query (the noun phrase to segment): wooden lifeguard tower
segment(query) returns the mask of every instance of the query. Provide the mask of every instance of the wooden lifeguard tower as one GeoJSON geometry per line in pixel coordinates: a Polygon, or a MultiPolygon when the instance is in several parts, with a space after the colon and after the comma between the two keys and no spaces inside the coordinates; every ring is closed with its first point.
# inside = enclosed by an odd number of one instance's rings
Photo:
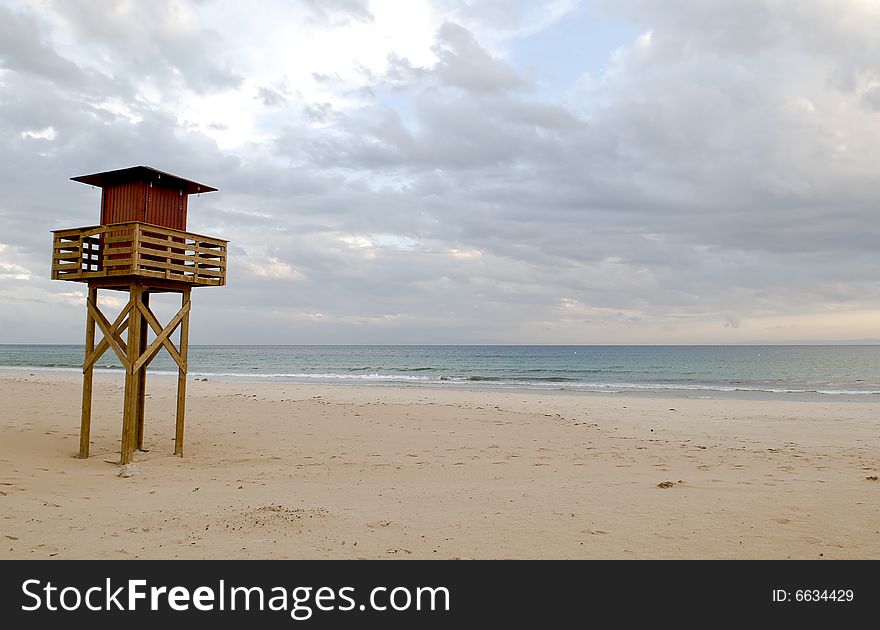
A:
{"type": "Polygon", "coordinates": [[[89,454],[93,372],[95,362],[109,349],[113,350],[125,369],[125,388],[120,463],[129,464],[136,449],[144,449],[144,410],[147,366],[164,346],[178,366],[175,448],[174,453],[182,456],[183,450],[189,323],[192,287],[225,286],[226,274],[227,240],[186,232],[188,195],[210,192],[217,189],[144,166],[135,167],[75,177],[71,180],[102,188],[100,225],[53,231],[52,279],[88,283],[88,289],[81,427],[79,457],[86,458],[89,454]],[[175,316],[163,327],[150,308],[149,297],[153,293],[181,293],[181,307],[175,316]],[[98,293],[100,289],[127,292],[129,300],[112,322],[98,308],[98,293]],[[170,336],[180,327],[178,347],[170,336]],[[96,346],[96,324],[104,336],[96,346]],[[148,345],[148,326],[154,331],[155,339],[148,345]]]}

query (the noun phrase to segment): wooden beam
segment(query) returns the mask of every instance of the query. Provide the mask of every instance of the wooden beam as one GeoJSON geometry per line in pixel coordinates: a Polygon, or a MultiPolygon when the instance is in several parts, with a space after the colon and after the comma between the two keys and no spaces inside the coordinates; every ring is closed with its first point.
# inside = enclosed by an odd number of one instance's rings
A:
{"type": "MultiPolygon", "coordinates": [[[[93,360],[86,369],[84,367],[81,423],[79,457],[84,459],[89,457],[90,441],[90,428],[93,378],[93,360]]],[[[95,321],[90,311],[87,308],[87,316],[85,340],[85,350],[86,362],[94,350],[95,330],[95,321]]],[[[89,287],[88,300],[94,303],[97,302],[98,289],[89,287]]]]}
{"type": "MultiPolygon", "coordinates": [[[[126,464],[131,462],[133,451],[129,449],[130,441],[130,411],[132,396],[132,391],[134,378],[130,368],[126,368],[124,392],[123,415],[120,455],[120,464],[126,464]]],[[[129,343],[129,348],[135,347],[130,338],[129,343]]],[[[128,333],[131,334],[131,326],[128,333]]]]}
{"type": "MultiPolygon", "coordinates": [[[[176,250],[189,251],[211,255],[218,255],[225,254],[225,243],[220,244],[189,242],[189,243],[180,241],[157,238],[142,234],[139,238],[139,242],[143,244],[148,244],[171,249],[172,251],[176,250]]],[[[185,238],[189,236],[185,233],[178,233],[177,238],[185,238]]],[[[169,236],[168,239],[174,238],[169,236]]]]}
{"type": "MultiPolygon", "coordinates": [[[[127,349],[125,400],[123,414],[123,425],[120,464],[126,464],[131,462],[137,441],[137,422],[138,402],[141,394],[137,377],[137,371],[134,366],[140,353],[140,340],[142,321],[142,317],[139,309],[133,308],[129,318],[127,349]]],[[[135,283],[130,289],[130,302],[136,304],[141,301],[144,289],[135,283]]]]}
{"type": "MultiPolygon", "coordinates": [[[[103,337],[101,341],[93,352],[88,358],[86,363],[83,368],[83,371],[92,367],[97,360],[101,358],[106,351],[111,345],[103,337]]],[[[127,329],[128,323],[128,318],[126,317],[114,330],[118,336],[120,334],[127,329]]],[[[127,352],[125,343],[117,336],[117,343],[119,343],[123,350],[127,352]]]]}
{"type": "MultiPolygon", "coordinates": [[[[164,330],[156,317],[149,308],[148,303],[141,311],[144,317],[157,336],[162,335],[164,330]]],[[[164,338],[162,343],[179,367],[181,364],[182,360],[178,351],[174,346],[169,336],[174,333],[172,329],[164,338]]],[[[161,347],[157,345],[152,354],[145,352],[146,357],[145,361],[148,366],[161,347]]],[[[169,326],[172,324],[169,321],[169,326]]]]}
{"type": "MultiPolygon", "coordinates": [[[[143,365],[136,371],[136,378],[138,382],[138,390],[139,394],[136,401],[137,441],[137,449],[143,452],[144,448],[145,397],[146,387],[147,365],[143,365]]],[[[138,308],[149,313],[149,290],[144,290],[141,298],[137,303],[138,308]]],[[[147,327],[141,324],[139,344],[139,348],[144,348],[147,344],[147,327]]]]}
{"type": "Polygon", "coordinates": [[[54,240],[59,242],[63,240],[68,241],[80,240],[82,238],[88,238],[104,231],[105,231],[103,226],[89,226],[91,227],[76,228],[53,231],[54,240]]]}
{"type": "Polygon", "coordinates": [[[186,289],[182,294],[182,303],[180,313],[183,313],[179,343],[182,361],[179,365],[177,396],[175,439],[175,447],[174,454],[183,457],[185,411],[188,345],[189,315],[191,304],[191,289],[186,289]]]}
{"type": "Polygon", "coordinates": [[[192,272],[195,268],[195,264],[172,263],[168,263],[147,259],[141,258],[139,262],[139,268],[145,267],[172,271],[182,275],[187,272],[192,272]]]}
{"type": "MultiPolygon", "coordinates": [[[[69,262],[65,263],[61,262],[52,265],[52,271],[59,271],[64,272],[73,271],[77,271],[81,270],[81,262],[69,262]]],[[[71,257],[70,259],[75,259],[75,257],[71,257]]],[[[61,260],[60,258],[56,258],[56,260],[61,260]]]]}
{"type": "MultiPolygon", "coordinates": [[[[111,325],[93,302],[90,299],[87,303],[89,311],[104,335],[104,338],[117,355],[125,369],[130,369],[131,365],[126,355],[131,353],[123,350],[117,337],[113,334],[111,325]]],[[[126,308],[131,310],[131,298],[126,308]]],[[[129,336],[128,344],[130,347],[131,341],[131,336],[129,336]]],[[[129,323],[129,333],[131,330],[131,320],[129,323]]],[[[132,310],[132,317],[136,314],[132,310]]]]}
{"type": "Polygon", "coordinates": [[[198,257],[205,257],[209,260],[211,259],[205,254],[188,254],[172,251],[168,248],[157,248],[145,247],[140,250],[141,258],[141,265],[148,264],[150,257],[154,257],[158,259],[170,259],[191,262],[198,257]]]}
{"type": "MultiPolygon", "coordinates": [[[[148,348],[135,360],[134,369],[136,370],[151,359],[162,345],[170,346],[169,351],[180,369],[186,370],[186,362],[182,354],[179,354],[175,348],[172,352],[173,345],[168,338],[174,331],[184,318],[187,318],[190,310],[190,302],[187,298],[184,302],[181,308],[171,321],[161,330],[148,348]]],[[[141,316],[147,313],[140,307],[137,314],[141,316]]],[[[185,290],[182,295],[189,296],[190,290],[185,290]]]]}
{"type": "Polygon", "coordinates": [[[50,278],[61,280],[92,283],[102,279],[117,288],[117,283],[111,278],[118,277],[127,291],[129,284],[137,282],[136,278],[156,278],[175,285],[178,290],[186,286],[225,286],[228,248],[227,241],[206,236],[137,222],[124,222],[115,224],[73,229],[55,232],[53,238],[53,254],[50,278]]]}
{"type": "MultiPolygon", "coordinates": [[[[117,317],[111,327],[114,338],[124,351],[127,352],[127,346],[121,339],[121,332],[126,329],[128,322],[128,314],[132,307],[130,300],[117,317]]],[[[110,347],[110,343],[105,336],[91,354],[87,354],[83,367],[83,371],[90,368],[104,353],[110,347]]]]}

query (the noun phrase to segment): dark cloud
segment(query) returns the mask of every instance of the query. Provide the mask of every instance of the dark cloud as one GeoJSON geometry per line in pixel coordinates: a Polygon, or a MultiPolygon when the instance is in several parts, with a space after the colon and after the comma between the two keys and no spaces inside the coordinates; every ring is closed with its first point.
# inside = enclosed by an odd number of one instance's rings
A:
{"type": "Polygon", "coordinates": [[[118,72],[138,80],[153,79],[160,85],[182,81],[186,87],[200,93],[237,87],[243,78],[235,71],[224,39],[216,32],[193,23],[184,13],[186,5],[167,0],[156,0],[146,3],[131,2],[121,3],[111,0],[97,0],[89,2],[71,2],[64,0],[51,0],[50,4],[58,16],[66,21],[80,46],[89,52],[95,63],[108,57],[114,61],[118,72]]]}
{"type": "MultiPolygon", "coordinates": [[[[173,19],[174,4],[158,2],[148,30],[137,13],[117,12],[98,25],[105,4],[52,4],[76,34],[79,56],[53,42],[51,22],[27,11],[4,13],[0,104],[0,208],[4,229],[0,254],[0,295],[8,305],[15,294],[31,300],[0,309],[5,341],[80,339],[82,313],[71,286],[47,281],[48,230],[96,222],[99,193],[67,179],[73,175],[145,162],[217,186],[221,191],[192,200],[191,230],[228,237],[234,245],[227,290],[199,292],[193,342],[526,342],[769,339],[786,330],[778,318],[880,307],[877,201],[880,196],[880,128],[877,124],[877,15],[804,2],[784,13],[773,3],[710,3],[680,1],[670,5],[636,1],[604,5],[606,15],[637,24],[646,34],[610,55],[604,73],[578,84],[565,100],[547,98],[523,72],[482,44],[472,31],[453,21],[436,24],[433,63],[419,64],[401,54],[391,54],[385,71],[364,71],[362,85],[325,71],[312,79],[335,98],[305,98],[291,85],[262,80],[245,98],[261,111],[253,123],[269,139],[229,150],[178,117],[179,90],[234,92],[239,80],[228,36],[173,19]],[[163,100],[144,98],[132,73],[156,82],[173,77],[163,100]],[[100,51],[107,60],[87,66],[83,52],[100,51]],[[778,319],[761,329],[761,317],[778,319]]],[[[458,4],[451,15],[464,23],[516,29],[523,12],[500,15],[500,4],[458,4]]],[[[375,20],[365,3],[312,4],[330,22],[375,20]]],[[[827,330],[821,338],[845,338],[847,330],[827,330]]]]}
{"type": "Polygon", "coordinates": [[[492,92],[523,88],[529,85],[510,65],[492,56],[483,49],[469,31],[457,24],[448,22],[440,27],[437,33],[437,43],[434,49],[439,61],[434,69],[435,76],[444,84],[461,88],[470,93],[492,92]]]}
{"type": "Polygon", "coordinates": [[[25,12],[14,12],[0,5],[0,65],[5,68],[30,73],[44,79],[63,84],[82,85],[86,78],[78,66],[57,54],[48,43],[40,23],[33,15],[25,12]]]}

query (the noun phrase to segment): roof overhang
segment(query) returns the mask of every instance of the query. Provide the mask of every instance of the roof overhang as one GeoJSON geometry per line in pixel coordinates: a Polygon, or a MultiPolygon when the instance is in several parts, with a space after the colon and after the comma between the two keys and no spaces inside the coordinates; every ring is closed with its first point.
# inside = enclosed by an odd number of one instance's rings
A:
{"type": "Polygon", "coordinates": [[[188,195],[216,191],[216,188],[185,179],[147,166],[135,166],[123,169],[72,177],[71,180],[103,188],[109,186],[141,181],[168,188],[179,189],[188,195]]]}

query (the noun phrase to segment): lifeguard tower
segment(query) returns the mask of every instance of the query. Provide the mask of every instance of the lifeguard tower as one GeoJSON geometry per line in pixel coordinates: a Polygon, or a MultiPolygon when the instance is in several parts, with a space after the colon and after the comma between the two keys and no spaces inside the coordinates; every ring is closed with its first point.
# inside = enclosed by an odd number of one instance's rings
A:
{"type": "Polygon", "coordinates": [[[226,281],[227,240],[186,232],[188,196],[212,192],[215,188],[144,166],[135,167],[75,177],[71,180],[102,188],[100,225],[53,231],[52,279],[88,283],[88,288],[82,408],[79,457],[87,458],[89,454],[93,372],[96,361],[109,349],[113,349],[126,371],[120,464],[130,463],[135,449],[144,449],[144,410],[147,366],[164,346],[178,366],[175,443],[174,454],[182,456],[183,449],[189,322],[192,288],[224,286],[226,281]],[[176,315],[163,327],[150,308],[149,298],[152,293],[180,293],[181,306],[176,315]],[[98,290],[127,291],[129,300],[112,322],[98,307],[98,290]],[[171,336],[180,327],[179,344],[174,345],[171,336]],[[96,325],[104,336],[96,346],[96,325]],[[148,346],[148,327],[154,332],[155,337],[148,346]]]}

